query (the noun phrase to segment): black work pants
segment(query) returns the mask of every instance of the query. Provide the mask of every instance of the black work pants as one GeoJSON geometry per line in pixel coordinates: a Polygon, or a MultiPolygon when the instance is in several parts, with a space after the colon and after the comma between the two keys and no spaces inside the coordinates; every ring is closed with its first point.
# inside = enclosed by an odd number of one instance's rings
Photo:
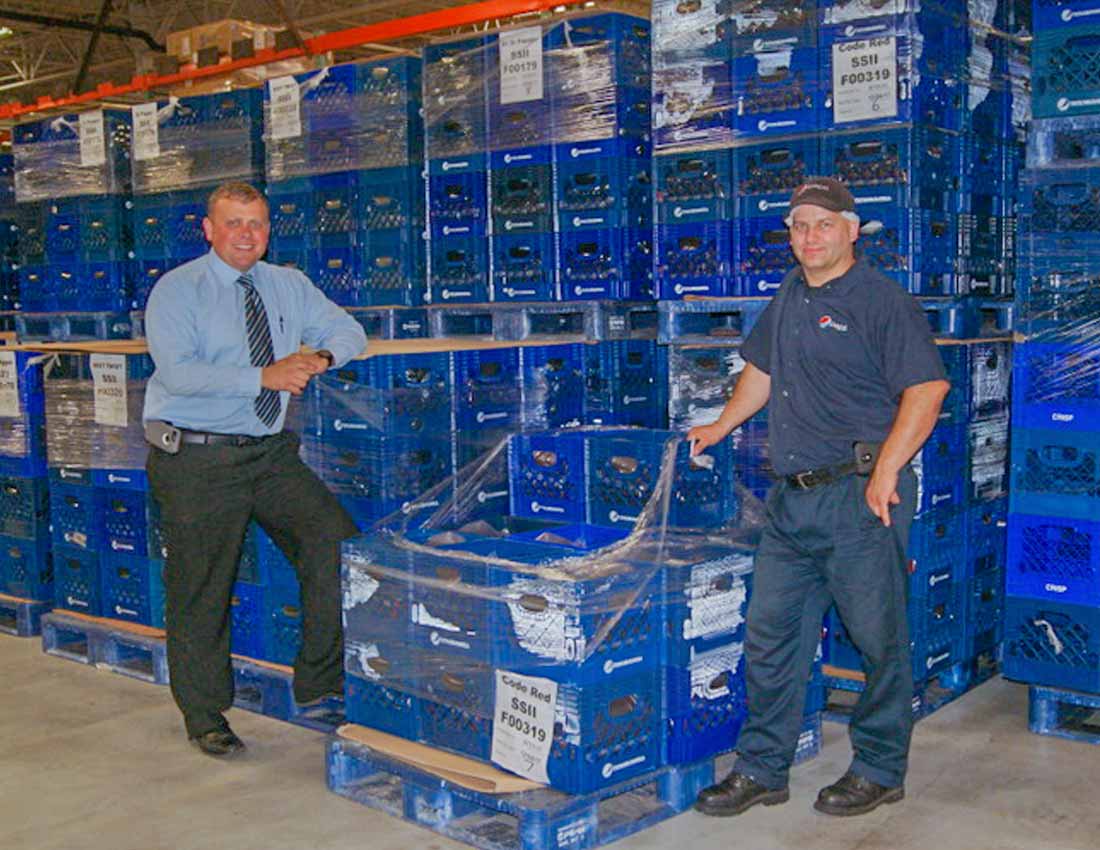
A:
{"type": "Polygon", "coordinates": [[[767,496],[768,520],[755,561],[753,592],[748,611],[745,650],[749,717],[738,741],[738,771],[771,788],[785,787],[802,723],[808,678],[820,638],[823,615],[835,600],[843,624],[863,659],[867,682],[851,717],[848,733],[854,750],[851,771],[883,786],[896,787],[904,782],[911,734],[913,685],[906,606],[908,597],[907,542],[916,502],[916,478],[907,466],[899,476],[900,504],[891,508],[892,525],[887,529],[864,502],[866,478],[851,475],[804,492],[780,481],[767,496]]]}
{"type": "Polygon", "coordinates": [[[188,735],[194,737],[227,725],[222,713],[233,704],[234,691],[230,652],[230,606],[243,540],[249,521],[254,518],[294,565],[301,588],[303,641],[294,665],[294,696],[302,703],[341,686],[343,653],[339,573],[341,541],[358,530],[338,501],[298,457],[299,438],[288,431],[250,446],[184,444],[175,456],[151,448],[146,465],[153,495],[160,507],[167,557],[165,576],[167,647],[171,692],[183,714],[188,735]]]}

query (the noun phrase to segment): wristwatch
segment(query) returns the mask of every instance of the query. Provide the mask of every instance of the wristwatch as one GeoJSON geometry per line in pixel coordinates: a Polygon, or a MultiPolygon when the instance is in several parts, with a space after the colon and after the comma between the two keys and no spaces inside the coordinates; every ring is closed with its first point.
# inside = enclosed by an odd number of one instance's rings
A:
{"type": "Polygon", "coordinates": [[[320,349],[315,352],[316,355],[325,358],[328,362],[328,368],[332,368],[334,366],[335,358],[331,351],[324,349],[320,349]]]}

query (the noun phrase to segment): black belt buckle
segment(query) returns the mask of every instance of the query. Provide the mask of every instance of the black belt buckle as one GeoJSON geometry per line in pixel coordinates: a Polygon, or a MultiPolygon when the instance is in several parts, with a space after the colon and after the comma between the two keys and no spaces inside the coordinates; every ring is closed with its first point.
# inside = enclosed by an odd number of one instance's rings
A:
{"type": "Polygon", "coordinates": [[[800,489],[807,490],[812,488],[819,483],[817,472],[812,470],[797,473],[792,476],[796,484],[800,489]]]}

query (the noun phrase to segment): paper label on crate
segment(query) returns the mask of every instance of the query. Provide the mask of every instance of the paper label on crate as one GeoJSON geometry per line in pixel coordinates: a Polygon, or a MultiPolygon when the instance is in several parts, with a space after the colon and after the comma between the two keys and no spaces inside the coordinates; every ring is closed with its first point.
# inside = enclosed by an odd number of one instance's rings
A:
{"type": "Polygon", "coordinates": [[[302,135],[299,85],[292,75],[269,80],[270,104],[271,138],[275,140],[297,138],[302,135]]]}
{"type": "Polygon", "coordinates": [[[81,166],[98,166],[106,163],[106,145],[103,110],[95,110],[90,112],[82,113],[78,116],[80,154],[81,166]]]}
{"type": "Polygon", "coordinates": [[[9,351],[0,353],[0,417],[13,418],[19,418],[21,414],[18,386],[18,375],[15,352],[9,351]]]}
{"type": "Polygon", "coordinates": [[[500,88],[500,100],[502,104],[516,103],[543,99],[542,27],[529,27],[500,33],[499,40],[500,59],[499,64],[500,88]]]}
{"type": "Polygon", "coordinates": [[[528,779],[549,784],[547,765],[553,738],[558,683],[547,679],[521,675],[497,669],[491,760],[500,766],[528,779]]]}
{"type": "Polygon", "coordinates": [[[893,117],[898,115],[897,85],[896,37],[892,36],[836,43],[832,48],[832,67],[833,115],[834,123],[839,123],[893,117]]]}
{"type": "Polygon", "coordinates": [[[128,423],[126,355],[92,354],[89,359],[93,377],[94,399],[94,420],[97,424],[120,427],[126,427],[128,423]]]}
{"type": "Polygon", "coordinates": [[[160,156],[159,137],[158,111],[156,102],[134,105],[132,111],[133,136],[132,141],[132,156],[135,161],[147,160],[156,158],[160,156]]]}

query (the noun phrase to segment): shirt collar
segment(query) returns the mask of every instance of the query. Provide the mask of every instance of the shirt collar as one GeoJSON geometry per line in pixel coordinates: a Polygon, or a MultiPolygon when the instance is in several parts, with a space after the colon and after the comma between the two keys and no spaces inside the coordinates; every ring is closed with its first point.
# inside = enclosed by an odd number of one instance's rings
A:
{"type": "MultiPolygon", "coordinates": [[[[211,248],[207,255],[209,267],[213,273],[217,281],[230,285],[234,285],[238,279],[243,273],[229,265],[217,255],[215,251],[211,248]]],[[[250,268],[247,273],[253,276],[253,281],[258,270],[258,262],[250,268]]]]}
{"type": "Polygon", "coordinates": [[[866,261],[861,257],[857,257],[853,266],[840,276],[831,280],[819,287],[810,287],[799,269],[797,271],[803,287],[812,293],[824,295],[838,295],[843,296],[849,293],[866,271],[866,261]]]}

